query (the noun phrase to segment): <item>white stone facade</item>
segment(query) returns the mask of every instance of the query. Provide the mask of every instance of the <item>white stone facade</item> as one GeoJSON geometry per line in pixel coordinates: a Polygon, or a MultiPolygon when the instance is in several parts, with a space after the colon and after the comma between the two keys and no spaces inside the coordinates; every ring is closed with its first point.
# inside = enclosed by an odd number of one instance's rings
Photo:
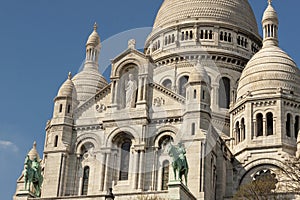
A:
{"type": "MultiPolygon", "coordinates": [[[[136,51],[134,40],[129,41],[128,49],[112,60],[111,80],[109,84],[98,70],[98,59],[101,48],[101,43],[96,24],[86,44],[86,60],[83,70],[73,77],[69,76],[66,82],[62,85],[54,102],[53,118],[47,122],[43,161],[44,180],[41,199],[83,199],[88,200],[103,199],[108,189],[112,188],[117,199],[130,199],[142,194],[173,199],[230,199],[241,184],[249,182],[254,174],[261,170],[278,168],[282,167],[284,160],[296,153],[300,111],[300,73],[294,61],[278,47],[277,31],[278,27],[278,19],[275,11],[270,3],[263,17],[264,37],[259,37],[257,25],[253,12],[247,0],[165,0],[158,13],[152,32],[147,38],[144,52],[136,51]],[[189,168],[187,188],[170,183],[174,176],[166,145],[170,141],[175,144],[182,142],[185,146],[189,168]],[[130,92],[129,84],[137,86],[130,92]],[[129,91],[133,96],[128,101],[129,91]],[[177,192],[184,196],[176,196],[177,192]]],[[[22,175],[19,180],[15,199],[25,199],[21,191],[22,175]]]]}

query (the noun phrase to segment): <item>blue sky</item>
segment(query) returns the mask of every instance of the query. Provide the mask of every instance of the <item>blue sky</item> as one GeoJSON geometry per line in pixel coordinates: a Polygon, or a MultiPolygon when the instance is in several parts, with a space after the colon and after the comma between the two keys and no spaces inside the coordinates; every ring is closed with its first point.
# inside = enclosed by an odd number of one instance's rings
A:
{"type": "MultiPolygon", "coordinates": [[[[98,0],[32,0],[26,1],[14,0],[0,2],[0,9],[0,87],[1,94],[0,107],[0,195],[2,200],[11,199],[15,191],[16,181],[21,173],[25,156],[32,146],[33,140],[37,141],[39,151],[42,156],[45,134],[44,128],[47,120],[51,118],[53,106],[53,100],[61,84],[65,81],[68,72],[77,73],[83,61],[85,54],[85,43],[95,21],[99,24],[98,31],[102,41],[106,41],[113,36],[124,31],[137,28],[151,27],[162,0],[129,0],[125,1],[117,0],[102,1],[98,0]]],[[[280,23],[280,45],[299,65],[300,61],[300,30],[299,25],[300,13],[298,9],[300,5],[300,1],[293,0],[285,1],[274,0],[274,6],[278,12],[280,23]]],[[[267,4],[267,0],[250,0],[258,21],[259,29],[262,14],[267,4]]],[[[127,45],[127,38],[119,42],[119,47],[124,50],[127,45]]],[[[112,52],[112,57],[106,58],[105,64],[120,52],[112,52]]],[[[102,51],[107,50],[104,45],[102,51]]],[[[130,37],[132,32],[127,32],[130,37]]]]}

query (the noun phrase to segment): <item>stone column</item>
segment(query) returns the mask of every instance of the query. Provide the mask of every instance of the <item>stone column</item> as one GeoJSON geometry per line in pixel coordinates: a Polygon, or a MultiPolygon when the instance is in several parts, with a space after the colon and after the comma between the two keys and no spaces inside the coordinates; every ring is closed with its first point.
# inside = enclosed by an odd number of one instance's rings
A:
{"type": "Polygon", "coordinates": [[[158,152],[158,148],[155,148],[153,155],[153,159],[152,174],[152,190],[157,190],[157,164],[158,160],[157,156],[158,152]]]}
{"type": "Polygon", "coordinates": [[[105,165],[106,160],[106,156],[105,153],[102,153],[101,155],[101,159],[100,174],[100,185],[99,183],[100,187],[100,191],[103,191],[104,187],[104,183],[105,171],[106,163],[105,165]]]}
{"type": "Polygon", "coordinates": [[[110,171],[110,167],[111,161],[110,163],[111,158],[110,160],[111,155],[110,153],[106,153],[106,161],[105,172],[104,185],[104,189],[102,190],[106,191],[107,191],[107,190],[110,186],[111,175],[110,171]]]}
{"type": "Polygon", "coordinates": [[[139,154],[135,149],[134,152],[134,162],[133,171],[132,186],[133,189],[137,189],[137,183],[138,175],[139,159],[139,154]]]}
{"type": "Polygon", "coordinates": [[[139,173],[138,188],[139,190],[143,190],[144,173],[144,161],[145,163],[144,158],[145,154],[144,150],[141,150],[140,152],[139,167],[139,173]]]}

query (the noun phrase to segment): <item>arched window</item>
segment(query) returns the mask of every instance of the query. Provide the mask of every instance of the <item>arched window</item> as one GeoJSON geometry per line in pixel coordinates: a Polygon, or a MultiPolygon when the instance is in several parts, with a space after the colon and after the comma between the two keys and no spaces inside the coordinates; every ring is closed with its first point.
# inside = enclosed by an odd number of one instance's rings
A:
{"type": "Polygon", "coordinates": [[[191,128],[191,135],[195,135],[195,132],[196,128],[195,123],[192,123],[191,128]]]}
{"type": "Polygon", "coordinates": [[[242,118],[241,123],[241,131],[242,141],[245,140],[246,136],[246,129],[245,122],[244,118],[242,118]]]}
{"type": "Polygon", "coordinates": [[[223,32],[221,30],[220,35],[220,39],[222,42],[224,37],[223,36],[223,32]]]}
{"type": "Polygon", "coordinates": [[[267,135],[273,135],[273,115],[270,111],[269,114],[268,112],[266,116],[267,120],[267,135]]]}
{"type": "Polygon", "coordinates": [[[240,137],[241,139],[240,134],[239,122],[236,122],[235,130],[236,132],[236,139],[237,143],[241,142],[240,137]]]}
{"type": "Polygon", "coordinates": [[[83,173],[82,186],[82,190],[81,195],[87,195],[88,191],[88,187],[89,177],[90,168],[87,166],[85,167],[84,168],[83,173]]]}
{"type": "Polygon", "coordinates": [[[64,105],[60,104],[59,109],[59,113],[63,112],[62,111],[63,106],[64,105]]]}
{"type": "Polygon", "coordinates": [[[127,141],[121,145],[121,162],[120,169],[119,180],[128,180],[129,164],[130,152],[131,142],[127,141]]]}
{"type": "Polygon", "coordinates": [[[197,97],[197,90],[195,89],[193,94],[193,98],[196,99],[197,97]]]}
{"type": "Polygon", "coordinates": [[[162,84],[163,86],[169,89],[173,88],[172,87],[172,83],[170,79],[165,79],[162,84]]]}
{"type": "Polygon", "coordinates": [[[294,131],[295,138],[297,139],[298,135],[299,127],[299,116],[296,116],[295,118],[294,131]]]}
{"type": "Polygon", "coordinates": [[[224,78],[220,79],[219,84],[219,107],[222,108],[227,108],[228,110],[230,103],[230,79],[226,77],[222,77],[224,78]]]}
{"type": "Polygon", "coordinates": [[[291,114],[287,114],[286,127],[286,135],[289,137],[291,137],[291,114]]]}
{"type": "Polygon", "coordinates": [[[188,76],[184,76],[180,78],[179,81],[179,94],[185,97],[186,95],[186,88],[185,86],[189,79],[189,78],[188,76]]]}
{"type": "Polygon", "coordinates": [[[57,147],[58,145],[58,135],[56,135],[54,141],[54,147],[57,147]]]}
{"type": "Polygon", "coordinates": [[[256,130],[257,128],[256,133],[257,137],[259,136],[263,136],[263,115],[260,113],[256,115],[256,130]]]}
{"type": "Polygon", "coordinates": [[[169,162],[170,161],[166,160],[163,162],[162,175],[162,185],[161,189],[164,190],[168,190],[169,174],[169,162]]]}
{"type": "Polygon", "coordinates": [[[213,39],[213,33],[211,29],[209,32],[209,39],[213,39]]]}

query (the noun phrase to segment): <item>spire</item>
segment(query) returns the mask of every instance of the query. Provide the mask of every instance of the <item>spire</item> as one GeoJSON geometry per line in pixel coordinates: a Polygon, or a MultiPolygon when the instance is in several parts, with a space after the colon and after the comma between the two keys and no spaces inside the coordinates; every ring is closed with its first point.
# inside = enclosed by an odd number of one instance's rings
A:
{"type": "Polygon", "coordinates": [[[94,64],[93,65],[97,68],[93,67],[98,70],[98,60],[100,52],[101,46],[100,37],[97,32],[97,30],[98,26],[96,22],[95,22],[93,27],[93,31],[90,35],[87,41],[86,46],[86,63],[94,64]]]}
{"type": "Polygon", "coordinates": [[[272,0],[268,0],[268,4],[271,5],[272,4],[272,0]]]}
{"type": "Polygon", "coordinates": [[[278,23],[279,25],[277,13],[273,7],[272,4],[272,0],[268,0],[268,5],[263,15],[262,23],[263,29],[263,47],[272,46],[278,46],[278,23]]]}
{"type": "Polygon", "coordinates": [[[68,80],[71,80],[72,78],[72,73],[70,71],[68,74],[68,80]]]}
{"type": "Polygon", "coordinates": [[[94,31],[97,32],[97,28],[98,28],[97,22],[95,22],[94,25],[94,31]]]}
{"type": "Polygon", "coordinates": [[[36,149],[37,144],[35,140],[33,144],[33,149],[36,149]]]}

